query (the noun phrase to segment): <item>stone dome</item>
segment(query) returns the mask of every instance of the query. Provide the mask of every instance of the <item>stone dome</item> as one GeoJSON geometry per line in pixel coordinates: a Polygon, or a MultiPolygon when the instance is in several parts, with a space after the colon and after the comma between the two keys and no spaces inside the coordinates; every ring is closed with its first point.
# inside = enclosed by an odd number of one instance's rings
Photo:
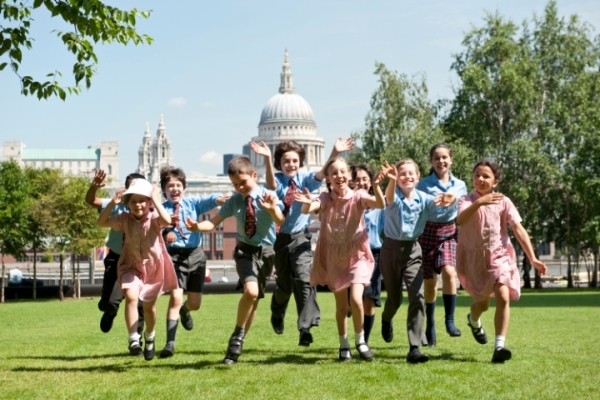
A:
{"type": "Polygon", "coordinates": [[[302,97],[295,93],[284,92],[276,94],[267,102],[262,111],[259,125],[268,123],[291,122],[315,124],[313,112],[307,101],[302,97]]]}

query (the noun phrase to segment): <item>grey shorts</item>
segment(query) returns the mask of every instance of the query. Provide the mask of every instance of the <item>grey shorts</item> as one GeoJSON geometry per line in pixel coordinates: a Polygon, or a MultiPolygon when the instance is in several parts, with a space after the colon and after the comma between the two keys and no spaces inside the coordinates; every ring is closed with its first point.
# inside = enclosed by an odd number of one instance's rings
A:
{"type": "Polygon", "coordinates": [[[167,250],[173,262],[178,281],[180,287],[189,292],[203,293],[206,270],[206,256],[201,247],[191,248],[179,248],[167,247],[167,250]]]}
{"type": "Polygon", "coordinates": [[[257,282],[259,289],[259,299],[264,298],[265,289],[267,280],[271,273],[274,262],[274,252],[272,246],[259,247],[250,245],[239,241],[234,251],[234,258],[239,279],[238,287],[242,287],[245,282],[257,282]]]}

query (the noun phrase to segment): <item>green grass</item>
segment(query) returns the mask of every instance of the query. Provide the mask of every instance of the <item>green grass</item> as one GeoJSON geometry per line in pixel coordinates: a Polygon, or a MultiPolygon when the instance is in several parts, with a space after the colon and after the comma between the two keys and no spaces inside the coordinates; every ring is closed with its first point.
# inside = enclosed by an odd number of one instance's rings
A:
{"type": "MultiPolygon", "coordinates": [[[[129,356],[123,316],[120,312],[110,333],[103,335],[98,326],[101,313],[96,309],[97,298],[65,301],[14,301],[0,306],[0,399],[68,398],[91,399],[130,398],[332,398],[433,398],[500,399],[597,398],[600,373],[599,318],[600,290],[560,290],[524,291],[521,301],[513,302],[507,345],[513,352],[513,359],[503,365],[490,364],[493,348],[493,309],[481,317],[492,342],[484,346],[476,344],[465,322],[471,300],[467,295],[458,295],[457,324],[464,334],[459,338],[450,338],[443,328],[443,306],[440,293],[437,310],[438,344],[434,349],[423,348],[433,357],[428,364],[408,365],[405,360],[408,347],[405,331],[406,303],[395,318],[395,340],[389,344],[380,339],[380,309],[370,344],[376,359],[370,363],[358,361],[342,364],[336,362],[338,343],[335,325],[333,296],[327,293],[319,294],[322,317],[321,326],[312,330],[316,342],[308,348],[298,347],[295,325],[295,306],[291,304],[284,335],[273,334],[269,321],[270,293],[260,304],[255,324],[246,340],[239,364],[229,367],[221,364],[228,338],[233,328],[238,295],[205,295],[201,311],[194,313],[195,328],[190,333],[179,327],[176,353],[174,358],[147,362],[142,358],[129,356]]],[[[167,297],[163,296],[158,305],[157,347],[164,345],[167,297]]]]}

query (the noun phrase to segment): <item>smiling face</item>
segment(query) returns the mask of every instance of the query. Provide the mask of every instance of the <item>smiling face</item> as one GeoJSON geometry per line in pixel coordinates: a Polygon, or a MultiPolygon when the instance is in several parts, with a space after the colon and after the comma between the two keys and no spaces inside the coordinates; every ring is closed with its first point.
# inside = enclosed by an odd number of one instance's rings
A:
{"type": "Polygon", "coordinates": [[[257,177],[257,173],[253,172],[252,174],[247,174],[243,173],[231,175],[229,177],[234,187],[235,191],[239,193],[245,197],[250,194],[250,193],[257,185],[256,181],[257,177]]]}
{"type": "Polygon", "coordinates": [[[170,201],[175,202],[179,202],[184,195],[185,189],[182,182],[177,179],[178,178],[171,177],[165,186],[164,190],[165,194],[170,201]]]}
{"type": "Polygon", "coordinates": [[[127,204],[129,208],[131,214],[137,219],[141,219],[143,215],[147,212],[150,206],[151,202],[149,198],[143,195],[137,194],[132,194],[129,199],[127,204]]]}
{"type": "Polygon", "coordinates": [[[475,168],[473,175],[473,185],[476,191],[482,196],[491,193],[498,183],[498,181],[493,171],[489,166],[484,165],[480,165],[475,168]]]}
{"type": "Polygon", "coordinates": [[[343,160],[337,160],[330,164],[326,172],[326,181],[330,184],[333,191],[340,196],[344,196],[349,188],[349,183],[351,180],[351,175],[348,166],[343,160]]]}
{"type": "Polygon", "coordinates": [[[356,191],[357,190],[363,190],[368,193],[370,189],[372,184],[371,181],[369,174],[365,170],[361,169],[357,169],[355,175],[354,183],[356,191]]]}
{"type": "Polygon", "coordinates": [[[400,188],[404,195],[406,195],[415,188],[419,180],[420,176],[416,166],[413,162],[405,162],[397,167],[397,186],[400,188]]]}
{"type": "Polygon", "coordinates": [[[448,148],[442,147],[437,147],[433,152],[430,160],[432,167],[433,167],[438,178],[442,177],[449,173],[449,169],[453,163],[453,159],[448,148]]]}
{"type": "Polygon", "coordinates": [[[300,167],[300,157],[297,152],[293,151],[288,151],[282,155],[280,163],[282,173],[289,178],[294,178],[296,175],[300,167]]]}

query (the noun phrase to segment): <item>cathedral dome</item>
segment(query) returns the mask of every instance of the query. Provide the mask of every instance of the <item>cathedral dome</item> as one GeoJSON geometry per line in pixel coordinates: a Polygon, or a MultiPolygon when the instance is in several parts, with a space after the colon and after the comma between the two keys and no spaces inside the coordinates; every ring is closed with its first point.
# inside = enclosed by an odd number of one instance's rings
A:
{"type": "Polygon", "coordinates": [[[314,124],[315,123],[312,109],[306,100],[298,94],[294,93],[285,92],[276,94],[267,102],[262,111],[260,120],[260,124],[284,122],[293,122],[314,124]]]}

